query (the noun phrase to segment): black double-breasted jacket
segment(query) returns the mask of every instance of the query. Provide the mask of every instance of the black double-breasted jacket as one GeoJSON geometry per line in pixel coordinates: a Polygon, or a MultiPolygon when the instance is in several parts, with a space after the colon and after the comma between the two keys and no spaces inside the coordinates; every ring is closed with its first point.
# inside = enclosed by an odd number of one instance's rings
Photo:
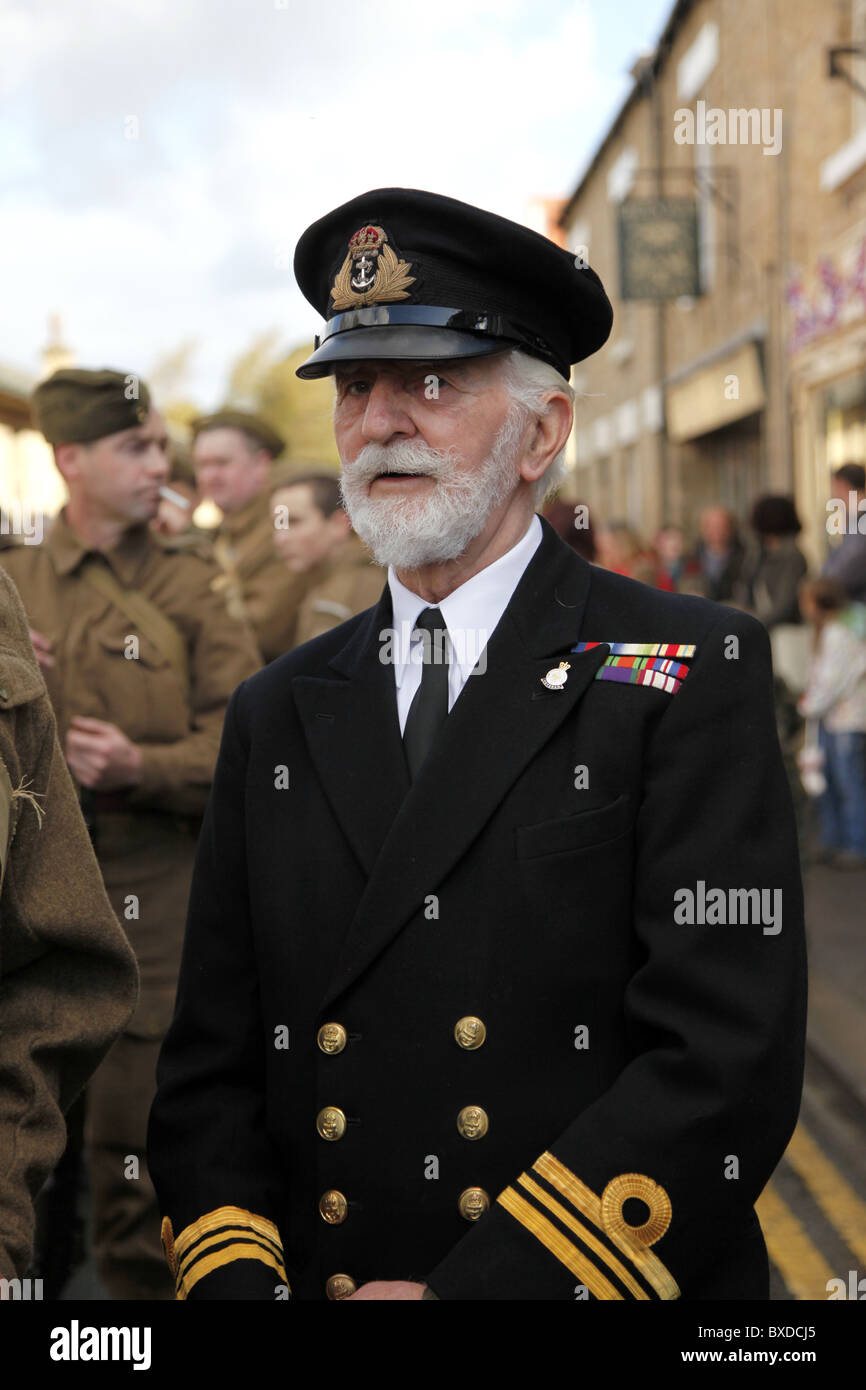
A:
{"type": "Polygon", "coordinates": [[[408,779],[397,714],[387,585],[377,606],[279,659],[237,687],[227,710],[218,765],[198,848],[175,1016],[161,1056],[148,1151],[180,1297],[326,1298],[376,1278],[421,1280],[443,1299],[638,1299],[767,1297],[767,1254],[753,1208],[795,1125],[802,1079],[806,1012],[802,893],[793,812],[776,736],[768,635],[753,617],[699,598],[666,594],[585,563],[543,522],[543,538],[414,783],[408,779]],[[623,680],[621,643],[675,646],[680,674],[623,680]],[[566,660],[565,682],[543,683],[566,660]]]}

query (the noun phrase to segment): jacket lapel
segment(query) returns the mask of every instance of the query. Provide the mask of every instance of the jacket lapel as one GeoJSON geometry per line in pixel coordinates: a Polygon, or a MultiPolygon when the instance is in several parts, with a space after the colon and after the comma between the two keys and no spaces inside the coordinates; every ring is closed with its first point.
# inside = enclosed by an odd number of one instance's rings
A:
{"type": "Polygon", "coordinates": [[[592,568],[561,541],[543,518],[544,536],[486,647],[486,670],[470,676],[438,736],[435,748],[413,784],[409,782],[399,729],[393,671],[379,659],[381,630],[391,624],[390,590],[386,589],[377,609],[332,663],[351,677],[347,682],[298,678],[293,682],[311,753],[334,811],[370,878],[340,950],[322,1006],[326,1007],[370,965],[456,864],[505,797],[512,784],[575,706],[610,650],[605,644],[579,655],[569,650],[577,642],[592,568]],[[564,657],[571,663],[565,685],[556,691],[544,688],[541,678],[564,657]]]}
{"type": "Polygon", "coordinates": [[[330,664],[341,674],[335,678],[295,677],[291,684],[309,752],[333,812],[366,874],[371,876],[380,851],[410,785],[399,726],[394,675],[391,665],[380,660],[384,634],[393,626],[390,588],[386,584],[379,602],[330,664]]]}

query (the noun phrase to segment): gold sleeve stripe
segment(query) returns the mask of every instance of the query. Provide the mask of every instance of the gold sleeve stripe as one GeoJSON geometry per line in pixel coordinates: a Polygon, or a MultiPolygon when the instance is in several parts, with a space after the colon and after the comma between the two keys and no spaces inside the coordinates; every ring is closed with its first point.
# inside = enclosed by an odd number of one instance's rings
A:
{"type": "Polygon", "coordinates": [[[539,1212],[509,1186],[495,1200],[534,1236],[594,1294],[596,1298],[607,1301],[616,1300],[622,1301],[622,1296],[589,1260],[539,1212]]]}
{"type": "Polygon", "coordinates": [[[176,1262],[177,1266],[181,1270],[197,1257],[202,1250],[233,1237],[249,1239],[269,1250],[282,1262],[283,1256],[282,1247],[266,1237],[258,1234],[249,1227],[242,1225],[226,1225],[219,1228],[209,1236],[202,1237],[185,1251],[176,1262]]]}
{"type": "Polygon", "coordinates": [[[593,1235],[591,1231],[575,1218],[558,1202],[524,1173],[517,1181],[539,1202],[546,1206],[558,1219],[561,1223],[567,1225],[595,1254],[601,1258],[629,1291],[636,1300],[650,1301],[649,1296],[615,1256],[593,1235]]]}
{"type": "Polygon", "coordinates": [[[177,1274],[178,1282],[182,1282],[191,1268],[198,1260],[204,1251],[226,1242],[242,1242],[259,1246],[277,1261],[276,1267],[281,1271],[285,1280],[285,1271],[281,1250],[275,1250],[267,1243],[253,1234],[248,1229],[235,1227],[218,1232],[200,1241],[193,1250],[189,1251],[179,1263],[177,1274]]]}
{"type": "Polygon", "coordinates": [[[234,1206],[227,1206],[213,1210],[189,1225],[175,1238],[174,1247],[178,1262],[200,1238],[222,1227],[237,1227],[249,1230],[271,1242],[278,1250],[282,1250],[279,1233],[274,1223],[245,1209],[234,1206]]]}
{"type": "Polygon", "coordinates": [[[261,1246],[246,1244],[236,1244],[214,1252],[192,1266],[188,1274],[179,1281],[176,1296],[177,1300],[185,1300],[192,1289],[199,1280],[211,1272],[237,1260],[250,1259],[258,1260],[274,1269],[281,1282],[286,1283],[284,1275],[275,1257],[261,1246]]]}
{"type": "Polygon", "coordinates": [[[589,1219],[632,1263],[663,1300],[679,1299],[680,1290],[670,1271],[648,1247],[630,1239],[621,1232],[610,1230],[603,1224],[601,1199],[569,1169],[549,1152],[544,1152],[532,1167],[564,1196],[576,1210],[589,1219]]]}

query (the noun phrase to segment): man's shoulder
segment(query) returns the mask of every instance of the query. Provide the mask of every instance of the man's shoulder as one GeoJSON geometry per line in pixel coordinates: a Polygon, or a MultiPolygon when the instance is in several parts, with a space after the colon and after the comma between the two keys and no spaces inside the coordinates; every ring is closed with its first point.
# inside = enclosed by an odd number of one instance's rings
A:
{"type": "Polygon", "coordinates": [[[183,542],[151,532],[149,537],[148,566],[161,575],[175,576],[181,585],[209,581],[220,572],[208,540],[183,542]]]}
{"type": "Polygon", "coordinates": [[[697,595],[666,592],[597,566],[592,566],[590,590],[581,624],[581,640],[664,643],[696,643],[718,625],[736,633],[766,631],[757,619],[742,610],[697,595]]]}
{"type": "Polygon", "coordinates": [[[356,551],[350,554],[333,556],[319,574],[306,593],[304,601],[306,609],[313,609],[317,603],[331,601],[345,606],[349,611],[366,597],[369,605],[377,601],[388,578],[388,571],[371,563],[369,557],[356,551]]]}
{"type": "Polygon", "coordinates": [[[17,543],[0,551],[0,566],[12,579],[19,591],[26,606],[36,595],[47,594],[64,583],[64,578],[55,568],[49,548],[43,540],[38,544],[17,543]]]}

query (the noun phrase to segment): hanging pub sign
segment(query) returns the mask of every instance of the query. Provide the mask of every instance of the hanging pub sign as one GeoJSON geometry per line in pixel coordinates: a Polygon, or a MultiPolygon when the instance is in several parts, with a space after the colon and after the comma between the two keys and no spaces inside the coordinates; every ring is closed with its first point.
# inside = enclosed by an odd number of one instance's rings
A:
{"type": "Polygon", "coordinates": [[[664,300],[700,294],[697,216],[697,205],[695,199],[680,197],[628,198],[620,204],[618,222],[620,281],[620,297],[624,300],[664,300]]]}

